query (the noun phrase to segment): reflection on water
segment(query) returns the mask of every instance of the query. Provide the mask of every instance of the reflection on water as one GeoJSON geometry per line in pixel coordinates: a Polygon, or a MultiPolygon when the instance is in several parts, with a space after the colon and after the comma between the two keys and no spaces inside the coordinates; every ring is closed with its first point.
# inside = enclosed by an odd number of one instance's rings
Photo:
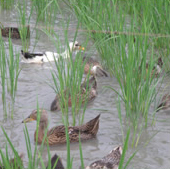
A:
{"type": "MultiPolygon", "coordinates": [[[[12,141],[18,152],[26,152],[26,145],[23,130],[24,126],[21,122],[24,118],[28,116],[32,110],[36,108],[38,99],[39,106],[49,111],[50,128],[53,126],[62,124],[61,119],[61,112],[50,112],[50,105],[55,96],[54,91],[49,87],[48,83],[52,82],[51,70],[55,69],[54,64],[44,63],[46,64],[26,64],[20,63],[20,68],[22,68],[18,81],[18,88],[14,112],[14,120],[9,119],[5,120],[3,118],[3,108],[1,103],[0,110],[1,114],[0,118],[0,122],[6,131],[12,141]]],[[[82,147],[85,166],[89,164],[95,160],[99,159],[110,152],[116,145],[122,145],[122,137],[121,128],[118,116],[116,103],[117,97],[115,93],[108,90],[104,90],[102,87],[110,85],[119,91],[119,85],[114,77],[107,78],[97,78],[98,86],[98,96],[87,108],[85,115],[85,122],[93,118],[100,113],[101,114],[99,131],[96,138],[88,141],[82,142],[82,147]]],[[[139,150],[128,168],[168,168],[170,165],[170,119],[169,121],[170,114],[162,112],[156,115],[156,123],[154,127],[149,127],[145,130],[143,132],[139,145],[139,150]],[[144,146],[146,142],[150,140],[151,139],[147,146],[144,146]],[[152,137],[157,131],[158,133],[152,138],[152,137]]],[[[37,29],[40,36],[36,47],[34,50],[34,46],[36,35],[36,31],[32,31],[29,50],[40,51],[56,51],[54,45],[43,32],[37,29]]],[[[0,19],[3,24],[9,26],[17,23],[17,14],[15,9],[9,11],[1,12],[0,19]]],[[[79,143],[73,143],[71,146],[71,155],[73,158],[73,168],[80,166],[79,143]]],[[[60,146],[52,146],[50,149],[51,155],[57,153],[63,160],[64,166],[66,166],[66,160],[67,156],[66,149],[66,145],[60,146]]],[[[34,149],[34,133],[36,126],[36,122],[27,124],[29,131],[31,141],[32,149],[34,149]]],[[[61,31],[63,28],[56,24],[55,27],[56,33],[60,35],[60,40],[64,43],[64,32],[61,31]]],[[[6,141],[1,130],[0,131],[0,147],[5,150],[6,141]]],[[[20,53],[21,47],[21,40],[13,40],[15,50],[20,53]]],[[[83,43],[85,38],[82,34],[78,34],[77,40],[81,43],[83,43]]],[[[136,150],[129,147],[127,154],[127,159],[136,150]]],[[[44,161],[48,161],[47,149],[45,147],[43,154],[44,161]]],[[[71,42],[74,37],[74,32],[68,32],[68,38],[71,42]]],[[[76,29],[76,19],[70,22],[70,27],[76,29]]],[[[25,155],[24,161],[25,165],[29,161],[25,155]]],[[[30,23],[34,26],[36,20],[32,19],[30,23]]],[[[60,22],[61,17],[58,17],[56,23],[60,22]]],[[[98,57],[96,53],[94,57],[98,57]]],[[[126,114],[122,112],[123,116],[126,114]]],[[[62,43],[63,47],[66,46],[62,43]]],[[[1,97],[0,102],[2,103],[1,97]]],[[[0,92],[1,94],[1,87],[0,92]]]]}

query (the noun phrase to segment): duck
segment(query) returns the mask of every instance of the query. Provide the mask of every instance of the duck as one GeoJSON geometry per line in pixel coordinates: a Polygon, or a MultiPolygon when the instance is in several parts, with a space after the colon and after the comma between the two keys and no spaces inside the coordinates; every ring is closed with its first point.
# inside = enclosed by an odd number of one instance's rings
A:
{"type": "MultiPolygon", "coordinates": [[[[151,77],[158,77],[160,74],[162,70],[163,64],[162,58],[160,56],[157,61],[157,65],[156,63],[155,65],[152,69],[151,73],[151,77]]],[[[146,74],[148,71],[149,67],[149,63],[146,63],[146,74]]],[[[139,70],[141,71],[141,66],[139,66],[139,70]]]]}
{"type": "Polygon", "coordinates": [[[109,154],[105,156],[100,160],[98,160],[92,163],[88,166],[87,165],[86,169],[118,169],[119,163],[122,153],[122,148],[123,147],[119,146],[115,148],[109,153],[109,154]]]}
{"type": "Polygon", "coordinates": [[[166,110],[170,109],[170,95],[169,94],[165,94],[162,98],[161,101],[162,102],[158,105],[156,110],[157,112],[161,110],[166,110]]]}
{"type": "Polygon", "coordinates": [[[55,61],[55,60],[57,61],[60,57],[60,56],[64,59],[69,58],[70,56],[70,52],[76,51],[77,52],[79,50],[84,50],[84,47],[81,46],[78,42],[79,41],[74,41],[76,42],[70,42],[69,45],[69,49],[65,50],[66,51],[60,54],[55,52],[45,51],[47,52],[39,52],[35,53],[25,52],[22,50],[21,49],[22,58],[22,62],[27,63],[41,63],[55,61]]]}
{"type": "MultiPolygon", "coordinates": [[[[21,39],[20,32],[19,33],[19,28],[15,27],[5,27],[1,28],[1,33],[3,37],[9,37],[9,34],[11,38],[14,39],[21,39]]],[[[27,30],[27,34],[26,38],[29,38],[30,36],[30,26],[29,25],[25,27],[27,30]]]]}
{"type": "Polygon", "coordinates": [[[84,70],[84,74],[88,74],[90,71],[90,74],[94,76],[103,77],[103,76],[108,77],[108,76],[107,72],[106,72],[98,61],[90,57],[87,57],[86,54],[83,56],[83,63],[85,63],[84,70]]]}
{"type": "MultiPolygon", "coordinates": [[[[57,154],[53,154],[55,155],[51,158],[51,169],[64,169],[64,167],[62,163],[61,159],[57,154]],[[56,163],[57,163],[57,164],[56,165],[56,163]],[[54,168],[54,166],[55,166],[55,167],[54,168]]],[[[47,169],[50,167],[48,166],[45,168],[47,169]]]]}
{"type": "MultiPolygon", "coordinates": [[[[82,104],[86,102],[87,99],[88,103],[92,101],[96,98],[97,94],[97,83],[96,78],[97,77],[93,76],[89,79],[89,82],[87,86],[87,81],[84,81],[81,85],[80,93],[78,93],[76,99],[77,97],[77,103],[79,103],[79,98],[81,98],[82,102],[82,104]]],[[[51,107],[51,111],[57,111],[61,110],[60,103],[60,99],[59,101],[60,95],[60,93],[58,93],[53,101],[52,100],[51,107]]],[[[72,105],[71,94],[69,94],[68,102],[68,106],[71,107],[72,105]]],[[[65,89],[64,93],[66,94],[64,95],[67,95],[68,89],[65,89]]]]}
{"type": "MultiPolygon", "coordinates": [[[[99,127],[99,120],[100,114],[93,119],[83,125],[79,126],[70,126],[68,127],[68,131],[70,143],[75,142],[79,142],[79,136],[81,140],[81,141],[86,140],[92,139],[92,138],[96,137],[99,127]]],[[[54,145],[67,143],[66,142],[65,126],[63,125],[59,125],[61,126],[56,126],[47,131],[47,135],[45,139],[45,143],[49,142],[47,143],[50,145],[54,145]]],[[[43,109],[39,109],[40,117],[40,119],[38,131],[38,136],[37,143],[40,144],[42,143],[45,131],[46,131],[48,124],[48,115],[47,111],[43,109]]],[[[37,110],[33,110],[31,114],[25,119],[21,122],[24,123],[25,123],[37,120],[37,110]]],[[[35,130],[34,136],[34,140],[36,143],[36,132],[35,130]]]]}

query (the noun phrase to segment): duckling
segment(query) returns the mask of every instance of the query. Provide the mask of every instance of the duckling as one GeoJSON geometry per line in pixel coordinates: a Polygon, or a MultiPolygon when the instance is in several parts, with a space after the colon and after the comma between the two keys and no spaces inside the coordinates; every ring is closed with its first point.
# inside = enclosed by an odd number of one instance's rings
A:
{"type": "MultiPolygon", "coordinates": [[[[98,131],[99,125],[99,119],[100,115],[98,115],[98,116],[91,120],[85,124],[84,125],[71,127],[71,126],[68,127],[68,131],[70,142],[79,142],[79,136],[81,140],[87,140],[91,139],[95,137],[98,131]]],[[[59,126],[54,127],[47,132],[47,136],[46,137],[45,142],[46,144],[47,140],[49,145],[54,145],[66,143],[65,125],[61,125],[59,126]]],[[[46,110],[42,109],[39,110],[40,115],[40,119],[38,133],[38,138],[37,143],[40,144],[41,144],[43,139],[45,130],[47,129],[48,121],[48,115],[46,110]]],[[[37,110],[33,110],[31,114],[24,120],[23,119],[22,123],[26,123],[28,122],[37,120],[37,110]]],[[[35,142],[36,140],[36,132],[35,130],[34,137],[35,142]]]]}
{"type": "MultiPolygon", "coordinates": [[[[59,169],[64,169],[64,167],[62,163],[61,159],[56,153],[51,159],[51,169],[59,169]],[[54,167],[54,166],[56,162],[57,160],[57,163],[55,167],[55,168],[54,167]]],[[[48,169],[49,166],[47,166],[46,169],[48,169]]]]}
{"type": "Polygon", "coordinates": [[[87,166],[86,169],[118,169],[119,163],[122,153],[122,147],[120,146],[118,146],[107,155],[100,160],[96,161],[91,164],[89,165],[91,166],[87,166]]]}
{"type": "Polygon", "coordinates": [[[84,74],[88,74],[90,72],[91,75],[99,76],[99,77],[103,76],[108,77],[108,74],[106,72],[102,67],[100,63],[94,59],[89,57],[86,57],[86,55],[84,55],[83,60],[84,63],[85,61],[84,74]]]}
{"type": "Polygon", "coordinates": [[[22,62],[27,63],[41,63],[55,61],[55,60],[57,61],[58,60],[60,56],[65,59],[70,57],[70,52],[74,51],[83,50],[84,50],[84,46],[83,48],[77,41],[73,42],[70,42],[69,45],[69,51],[68,49],[64,52],[60,54],[58,53],[47,51],[48,52],[43,52],[33,53],[25,52],[22,50],[21,49],[22,58],[22,62]]]}
{"type": "MultiPolygon", "coordinates": [[[[12,39],[21,39],[19,31],[19,28],[15,27],[3,27],[5,28],[1,28],[1,33],[3,37],[9,37],[9,33],[10,34],[12,39]]],[[[29,25],[26,27],[24,28],[27,28],[27,34],[26,38],[29,38],[30,36],[30,29],[29,25]]]]}
{"type": "MultiPolygon", "coordinates": [[[[79,102],[79,98],[81,98],[82,102],[82,104],[85,103],[86,99],[89,102],[93,101],[97,95],[97,82],[95,77],[94,76],[89,79],[89,84],[87,89],[87,82],[83,82],[81,85],[81,88],[80,93],[77,94],[77,103],[79,102]]],[[[57,94],[51,105],[51,111],[56,111],[54,110],[59,111],[60,109],[60,104],[59,97],[60,99],[60,94],[57,94]]],[[[68,102],[68,106],[71,107],[72,105],[71,95],[69,94],[68,102]]],[[[66,96],[67,88],[64,92],[66,96]]]]}
{"type": "Polygon", "coordinates": [[[158,106],[157,108],[157,112],[161,110],[168,110],[170,107],[170,95],[169,94],[165,94],[162,98],[161,102],[158,106]]]}

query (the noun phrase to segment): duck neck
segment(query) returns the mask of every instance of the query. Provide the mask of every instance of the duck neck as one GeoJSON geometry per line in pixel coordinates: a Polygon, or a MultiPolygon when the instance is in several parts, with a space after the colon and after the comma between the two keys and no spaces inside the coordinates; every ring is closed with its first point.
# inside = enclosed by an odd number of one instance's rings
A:
{"type": "Polygon", "coordinates": [[[71,49],[70,52],[67,48],[61,55],[64,59],[69,58],[70,58],[70,54],[72,51],[71,49]]]}
{"type": "MultiPolygon", "coordinates": [[[[41,144],[44,137],[45,131],[47,128],[48,122],[41,122],[39,123],[38,134],[38,138],[37,142],[40,144],[41,144]]],[[[36,140],[36,130],[34,136],[35,142],[36,140]]]]}

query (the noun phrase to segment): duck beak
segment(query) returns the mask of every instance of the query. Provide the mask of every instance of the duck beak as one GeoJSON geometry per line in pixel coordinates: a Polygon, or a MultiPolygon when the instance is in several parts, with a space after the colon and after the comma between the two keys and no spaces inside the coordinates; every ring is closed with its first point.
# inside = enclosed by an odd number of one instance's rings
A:
{"type": "Polygon", "coordinates": [[[85,50],[85,48],[81,46],[80,45],[79,50],[85,50]]]}
{"type": "Polygon", "coordinates": [[[34,119],[29,117],[28,117],[21,122],[23,123],[27,123],[33,121],[34,121],[34,119]]]}

